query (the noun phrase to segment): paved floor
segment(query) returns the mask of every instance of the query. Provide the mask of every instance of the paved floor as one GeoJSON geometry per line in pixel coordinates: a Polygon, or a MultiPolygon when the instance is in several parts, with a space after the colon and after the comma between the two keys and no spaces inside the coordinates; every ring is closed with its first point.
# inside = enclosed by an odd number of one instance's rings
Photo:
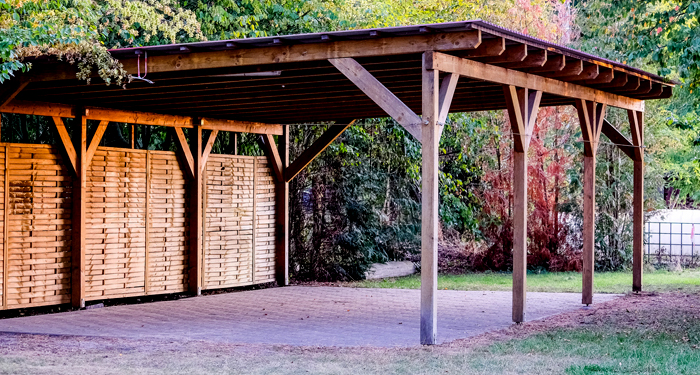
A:
{"type": "MultiPolygon", "coordinates": [[[[373,289],[293,286],[249,291],[135,305],[126,305],[63,313],[0,320],[0,332],[11,332],[109,337],[154,338],[173,340],[186,339],[246,343],[334,346],[413,346],[419,342],[419,310],[420,294],[419,290],[373,289]]],[[[476,292],[439,290],[438,295],[438,340],[443,343],[511,325],[511,292],[476,292]]],[[[528,321],[580,308],[580,294],[544,293],[528,293],[527,317],[528,321]]],[[[595,302],[601,302],[613,299],[616,295],[595,295],[595,302]]]]}

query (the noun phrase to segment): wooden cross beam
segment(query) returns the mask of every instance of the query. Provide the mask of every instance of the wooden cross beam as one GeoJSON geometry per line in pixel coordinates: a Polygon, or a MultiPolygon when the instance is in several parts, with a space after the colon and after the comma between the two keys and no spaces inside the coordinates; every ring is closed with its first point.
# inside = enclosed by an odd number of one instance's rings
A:
{"type": "Polygon", "coordinates": [[[284,170],[284,181],[289,182],[301,172],[306,167],[336,139],[357,120],[353,120],[346,123],[330,126],[315,142],[300,155],[284,170]]]}
{"type": "MultiPolygon", "coordinates": [[[[84,117],[88,120],[94,120],[116,122],[122,122],[131,124],[185,128],[193,128],[197,118],[192,117],[144,112],[119,110],[94,107],[84,107],[84,117]]],[[[9,113],[69,118],[75,118],[76,107],[69,105],[53,103],[32,102],[13,100],[12,102],[0,108],[0,112],[9,113]]],[[[247,133],[282,135],[282,125],[256,122],[211,118],[203,118],[204,124],[200,127],[204,130],[216,130],[247,133]]]]}
{"type": "Polygon", "coordinates": [[[635,153],[634,149],[635,147],[631,141],[630,141],[622,134],[611,124],[605,119],[603,122],[602,132],[609,140],[617,145],[617,147],[633,160],[635,159],[635,153]]]}
{"type": "Polygon", "coordinates": [[[284,182],[284,169],[278,148],[272,135],[265,135],[261,136],[263,141],[263,146],[267,155],[278,182],[284,182]]]}
{"type": "Polygon", "coordinates": [[[401,125],[412,135],[418,140],[421,141],[421,118],[417,115],[388,89],[370,73],[352,58],[343,58],[341,59],[329,59],[331,63],[391,117],[401,125]]]}
{"type": "MultiPolygon", "coordinates": [[[[332,64],[390,116],[402,126],[419,141],[422,141],[421,135],[421,131],[423,120],[398,98],[369,72],[352,58],[345,58],[341,59],[333,59],[329,60],[332,64]]],[[[459,78],[459,74],[448,73],[443,80],[438,96],[439,110],[437,121],[440,126],[439,133],[441,134],[445,122],[448,116],[450,107],[456,88],[459,78]]]]}

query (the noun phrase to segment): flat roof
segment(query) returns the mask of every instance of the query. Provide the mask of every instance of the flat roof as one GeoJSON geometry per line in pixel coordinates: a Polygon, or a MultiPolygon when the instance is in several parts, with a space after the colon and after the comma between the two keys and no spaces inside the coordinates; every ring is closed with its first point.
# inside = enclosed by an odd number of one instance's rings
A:
{"type": "MultiPolygon", "coordinates": [[[[217,41],[116,49],[110,51],[133,76],[139,71],[150,81],[134,80],[125,88],[100,84],[98,79],[91,86],[72,78],[70,69],[60,75],[56,64],[35,64],[36,68],[46,70],[41,79],[34,80],[16,97],[20,100],[90,106],[196,117],[208,117],[274,123],[301,123],[387,116],[382,110],[329,62],[329,58],[352,57],[417,114],[421,113],[422,53],[430,50],[590,88],[639,100],[670,98],[675,83],[653,74],[618,63],[509,30],[480,20],[458,22],[217,41]]],[[[465,112],[506,108],[501,84],[462,76],[457,86],[450,112],[465,112]]],[[[544,93],[541,106],[570,105],[576,99],[544,93]]]]}

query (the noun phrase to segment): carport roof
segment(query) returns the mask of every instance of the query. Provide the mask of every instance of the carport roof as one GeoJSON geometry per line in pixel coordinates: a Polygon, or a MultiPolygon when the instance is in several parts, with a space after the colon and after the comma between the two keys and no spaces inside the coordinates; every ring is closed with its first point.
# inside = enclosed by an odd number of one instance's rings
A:
{"type": "MultiPolygon", "coordinates": [[[[252,121],[275,124],[312,122],[387,116],[383,110],[332,65],[329,59],[351,57],[358,62],[416,114],[421,113],[423,51],[436,51],[489,65],[561,81],[571,88],[586,87],[600,92],[637,100],[670,98],[674,83],[663,78],[628,66],[502,28],[480,20],[436,24],[205,42],[120,49],[111,50],[112,55],[120,60],[129,73],[136,75],[138,71],[154,84],[136,79],[124,88],[95,83],[88,85],[74,78],[74,68],[63,65],[36,63],[38,74],[16,98],[18,103],[43,102],[175,115],[252,121]]],[[[459,81],[450,112],[507,109],[501,83],[463,76],[459,81]]],[[[576,98],[548,93],[544,90],[541,106],[573,105],[576,98]]]]}

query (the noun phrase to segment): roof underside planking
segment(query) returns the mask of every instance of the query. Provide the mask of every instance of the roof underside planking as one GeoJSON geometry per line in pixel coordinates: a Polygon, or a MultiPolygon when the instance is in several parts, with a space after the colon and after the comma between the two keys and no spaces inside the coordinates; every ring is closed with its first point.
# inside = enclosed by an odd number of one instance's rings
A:
{"type": "MultiPolygon", "coordinates": [[[[136,79],[124,88],[102,84],[95,78],[90,86],[74,78],[76,69],[65,64],[36,62],[34,77],[15,99],[20,101],[45,102],[175,115],[252,121],[272,124],[321,122],[355,118],[383,117],[387,114],[331,64],[329,58],[352,57],[357,61],[418,115],[421,111],[423,52],[430,50],[586,87],[639,100],[671,97],[673,84],[660,77],[624,65],[530,37],[480,21],[466,21],[439,24],[220,41],[111,50],[112,54],[122,62],[129,73],[146,72],[145,57],[148,56],[148,82],[136,79]]],[[[449,112],[463,112],[506,109],[502,84],[461,77],[449,112]]],[[[543,93],[541,106],[572,105],[574,98],[543,93]]]]}

